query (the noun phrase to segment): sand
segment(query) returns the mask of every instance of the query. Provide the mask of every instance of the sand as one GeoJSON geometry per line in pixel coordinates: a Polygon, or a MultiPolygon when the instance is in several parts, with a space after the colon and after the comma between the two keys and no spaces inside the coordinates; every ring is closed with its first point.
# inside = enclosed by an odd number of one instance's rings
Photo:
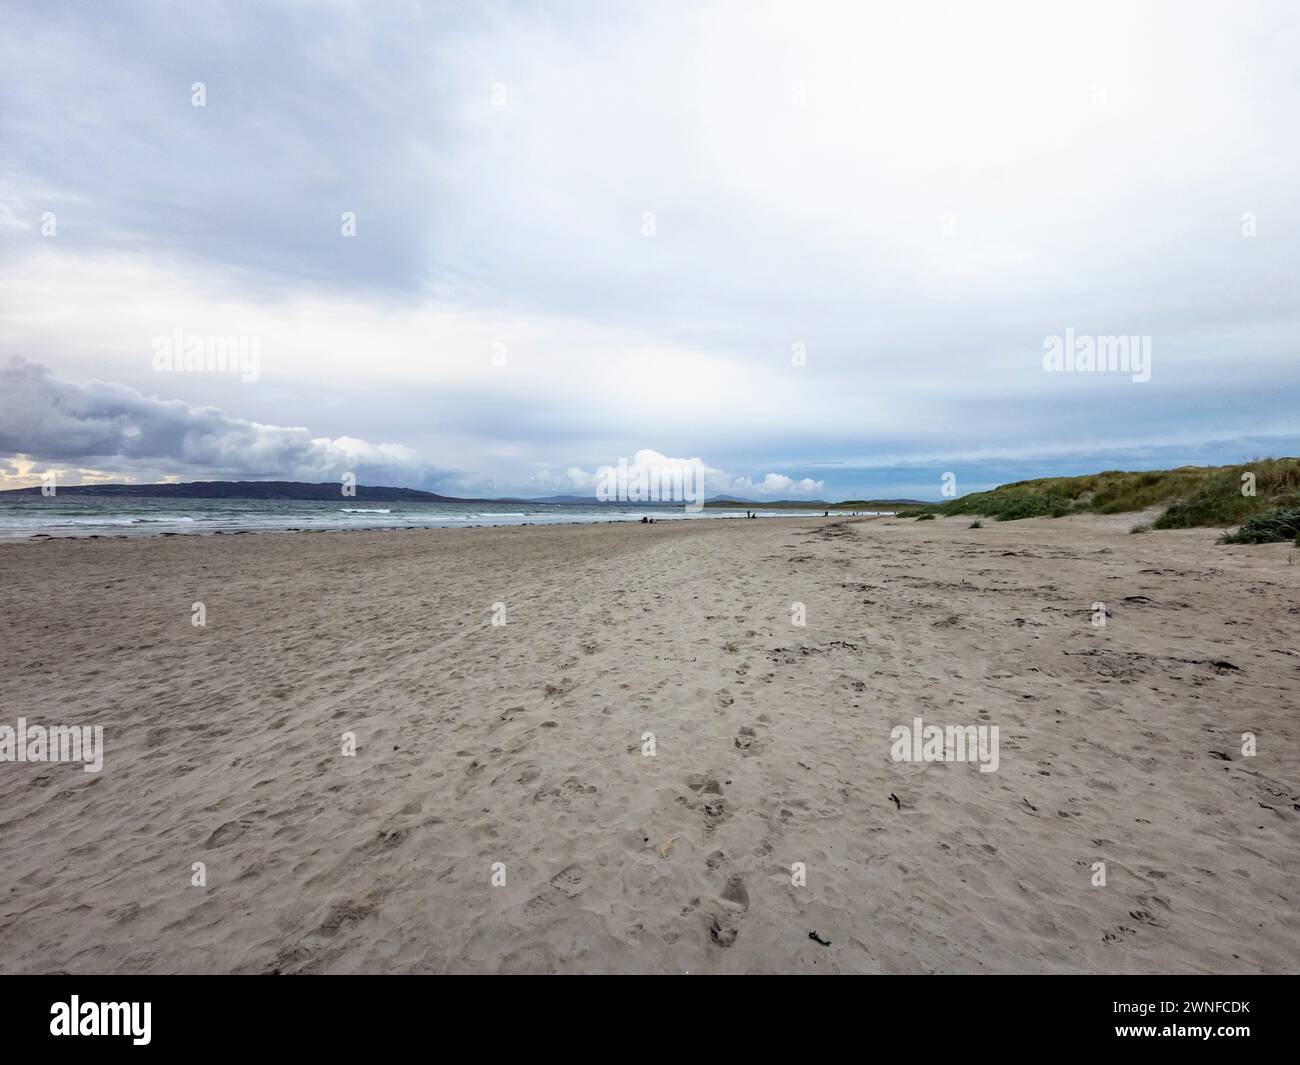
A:
{"type": "Polygon", "coordinates": [[[565,527],[71,540],[0,545],[0,723],[102,724],[106,758],[99,774],[72,764],[0,762],[0,972],[1298,972],[1300,965],[1300,561],[1290,546],[1218,547],[1210,530],[1128,535],[1129,516],[1012,522],[775,519],[565,527]],[[893,761],[890,730],[919,718],[938,725],[998,725],[1001,749],[996,773],[970,763],[893,761]],[[193,603],[205,604],[206,627],[191,624],[193,603]],[[1094,627],[1094,602],[1106,603],[1107,625],[1094,627]],[[792,603],[805,604],[806,626],[792,623],[792,603]]]}

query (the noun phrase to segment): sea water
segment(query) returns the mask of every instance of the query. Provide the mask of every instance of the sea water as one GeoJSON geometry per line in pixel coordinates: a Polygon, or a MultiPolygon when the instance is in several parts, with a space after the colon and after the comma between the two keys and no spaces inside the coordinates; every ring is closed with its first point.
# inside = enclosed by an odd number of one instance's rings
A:
{"type": "MultiPolygon", "coordinates": [[[[89,495],[0,496],[0,538],[23,538],[41,534],[53,536],[122,535],[251,531],[323,530],[359,528],[453,527],[640,521],[644,515],[657,521],[745,518],[745,508],[707,508],[697,511],[685,507],[511,503],[461,503],[343,499],[338,501],[127,498],[89,495]]],[[[781,509],[753,511],[762,517],[821,517],[825,509],[781,509]]]]}

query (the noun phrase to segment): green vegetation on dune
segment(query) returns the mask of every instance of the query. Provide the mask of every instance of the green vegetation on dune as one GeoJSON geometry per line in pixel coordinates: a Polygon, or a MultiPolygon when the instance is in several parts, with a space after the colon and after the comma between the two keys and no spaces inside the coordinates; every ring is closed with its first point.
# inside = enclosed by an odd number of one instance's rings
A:
{"type": "Polygon", "coordinates": [[[1241,544],[1252,544],[1293,541],[1300,547],[1300,506],[1280,506],[1248,518],[1235,532],[1226,532],[1220,539],[1220,543],[1241,544]]]}
{"type": "Polygon", "coordinates": [[[1270,459],[1235,467],[1219,468],[1204,480],[1195,493],[1169,507],[1154,524],[1158,529],[1236,525],[1272,507],[1300,503],[1300,459],[1270,459]],[[1247,472],[1255,474],[1255,495],[1242,495],[1242,474],[1247,472]]]}
{"type": "MultiPolygon", "coordinates": [[[[1165,511],[1152,525],[1157,529],[1238,525],[1260,517],[1259,534],[1290,528],[1287,511],[1300,509],[1300,458],[1261,459],[1229,467],[1184,467],[1163,471],[1108,471],[1087,476],[1047,478],[1012,483],[938,504],[900,509],[899,517],[974,515],[1004,521],[1035,517],[1060,517],[1075,513],[1128,513],[1164,505],[1165,511]],[[1244,475],[1253,475],[1253,495],[1243,491],[1249,479],[1244,475]],[[1284,512],[1264,521],[1264,517],[1274,511],[1284,512]]],[[[1292,539],[1295,530],[1273,539],[1292,539]]],[[[1226,542],[1265,542],[1230,540],[1226,542]]]]}

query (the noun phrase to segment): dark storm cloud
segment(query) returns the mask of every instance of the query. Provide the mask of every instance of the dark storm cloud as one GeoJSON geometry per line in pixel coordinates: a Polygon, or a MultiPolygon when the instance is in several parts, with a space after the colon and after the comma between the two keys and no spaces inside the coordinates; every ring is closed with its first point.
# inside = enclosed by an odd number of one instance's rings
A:
{"type": "Polygon", "coordinates": [[[348,471],[368,483],[431,483],[444,475],[401,445],[370,443],[352,438],[329,439],[312,436],[306,428],[259,424],[230,416],[219,410],[149,397],[121,385],[95,381],[80,385],[61,380],[46,368],[16,356],[0,368],[0,452],[22,455],[45,464],[141,469],[236,478],[286,478],[318,482],[339,478],[348,471]]]}

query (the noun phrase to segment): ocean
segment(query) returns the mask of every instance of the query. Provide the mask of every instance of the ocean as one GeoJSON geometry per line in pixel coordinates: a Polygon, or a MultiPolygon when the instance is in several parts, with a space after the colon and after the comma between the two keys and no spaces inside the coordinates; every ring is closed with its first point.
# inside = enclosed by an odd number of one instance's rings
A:
{"type": "MultiPolygon", "coordinates": [[[[676,507],[592,506],[565,504],[443,504],[430,502],[345,500],[333,501],[223,500],[100,497],[88,495],[30,496],[0,498],[0,538],[24,538],[42,534],[50,536],[89,536],[256,531],[325,530],[359,528],[457,527],[638,521],[645,515],[657,521],[745,518],[745,509],[707,508],[698,512],[676,507]]],[[[822,516],[824,509],[757,510],[759,516],[822,516]]]]}

